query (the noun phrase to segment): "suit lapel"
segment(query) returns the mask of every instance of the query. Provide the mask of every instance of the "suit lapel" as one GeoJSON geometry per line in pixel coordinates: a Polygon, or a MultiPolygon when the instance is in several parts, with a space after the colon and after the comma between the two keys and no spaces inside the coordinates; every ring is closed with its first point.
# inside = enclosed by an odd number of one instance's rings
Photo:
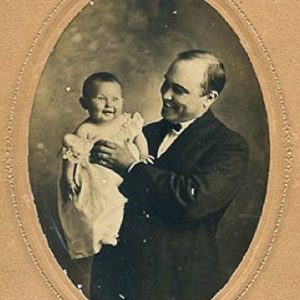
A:
{"type": "MultiPolygon", "coordinates": [[[[200,138],[207,134],[207,133],[216,119],[211,111],[209,110],[202,116],[194,121],[189,127],[185,129],[171,145],[155,162],[160,165],[163,164],[168,163],[173,160],[176,155],[181,154],[185,152],[185,148],[195,142],[198,142],[200,138]]],[[[164,137],[163,135],[160,142],[156,147],[155,157],[156,157],[157,151],[164,137]]]]}
{"type": "Polygon", "coordinates": [[[168,132],[169,129],[165,120],[163,119],[156,124],[155,124],[154,128],[152,128],[149,130],[146,129],[145,132],[147,138],[149,150],[149,154],[155,157],[156,159],[157,155],[158,149],[164,138],[168,132]]]}

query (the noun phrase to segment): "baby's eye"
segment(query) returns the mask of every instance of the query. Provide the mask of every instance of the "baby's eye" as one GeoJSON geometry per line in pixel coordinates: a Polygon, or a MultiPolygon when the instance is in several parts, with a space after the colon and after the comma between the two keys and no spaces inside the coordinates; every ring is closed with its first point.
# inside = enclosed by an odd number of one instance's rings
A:
{"type": "Polygon", "coordinates": [[[105,102],[106,100],[106,98],[102,96],[98,96],[100,97],[97,97],[97,101],[98,100],[102,102],[105,102]]]}

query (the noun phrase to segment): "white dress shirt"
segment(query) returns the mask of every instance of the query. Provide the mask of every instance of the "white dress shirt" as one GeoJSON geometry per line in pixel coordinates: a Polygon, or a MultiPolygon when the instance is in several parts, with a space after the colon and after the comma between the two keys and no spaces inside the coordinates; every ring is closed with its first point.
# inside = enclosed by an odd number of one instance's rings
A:
{"type": "MultiPolygon", "coordinates": [[[[181,128],[178,132],[173,129],[165,136],[162,142],[159,147],[157,155],[157,158],[159,158],[171,145],[178,137],[189,125],[195,121],[195,119],[189,121],[178,123],[181,124],[181,128]]],[[[128,170],[128,174],[133,168],[133,167],[141,161],[137,161],[130,166],[128,170]]],[[[152,160],[155,158],[151,157],[151,161],[152,160]]],[[[148,163],[150,162],[145,162],[145,161],[143,162],[148,163]]]]}
{"type": "Polygon", "coordinates": [[[176,131],[173,129],[165,136],[162,142],[159,147],[157,154],[157,158],[159,158],[162,154],[166,152],[166,151],[178,137],[190,124],[194,122],[194,119],[189,121],[180,123],[181,127],[182,126],[180,130],[178,131],[176,131]]]}

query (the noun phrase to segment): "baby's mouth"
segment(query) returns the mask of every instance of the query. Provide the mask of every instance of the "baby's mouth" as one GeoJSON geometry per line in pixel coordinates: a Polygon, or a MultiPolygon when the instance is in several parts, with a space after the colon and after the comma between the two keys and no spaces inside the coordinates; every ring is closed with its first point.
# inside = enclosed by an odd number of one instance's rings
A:
{"type": "Polygon", "coordinates": [[[102,113],[107,114],[113,114],[114,113],[114,109],[106,109],[102,111],[104,112],[102,113]]]}

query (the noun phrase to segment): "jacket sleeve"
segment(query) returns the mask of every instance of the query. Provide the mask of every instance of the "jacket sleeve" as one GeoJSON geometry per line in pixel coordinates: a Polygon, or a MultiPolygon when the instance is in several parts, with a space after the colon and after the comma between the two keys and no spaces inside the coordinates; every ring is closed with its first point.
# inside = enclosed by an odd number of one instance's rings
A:
{"type": "Polygon", "coordinates": [[[130,200],[147,208],[162,218],[170,219],[183,217],[195,220],[200,220],[225,208],[231,201],[234,196],[241,187],[246,171],[249,152],[247,143],[239,136],[235,136],[234,138],[222,143],[214,145],[207,153],[196,161],[190,172],[180,174],[158,168],[158,167],[141,163],[136,164],[126,177],[124,182],[126,187],[130,192],[129,196],[130,200]]]}

